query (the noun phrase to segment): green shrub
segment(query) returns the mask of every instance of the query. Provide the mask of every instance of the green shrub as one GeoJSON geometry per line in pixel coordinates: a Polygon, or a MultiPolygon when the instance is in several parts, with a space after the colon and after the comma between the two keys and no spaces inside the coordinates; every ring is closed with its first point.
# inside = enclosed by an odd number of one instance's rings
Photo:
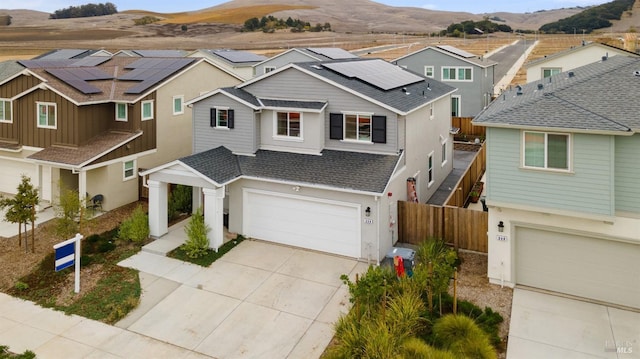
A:
{"type": "Polygon", "coordinates": [[[189,222],[185,227],[185,231],[189,237],[181,247],[187,254],[190,258],[198,258],[206,255],[209,249],[209,241],[207,234],[211,229],[205,224],[203,215],[202,208],[198,208],[191,218],[189,222]]]}
{"type": "Polygon", "coordinates": [[[479,336],[462,338],[453,343],[450,350],[453,353],[458,357],[469,359],[497,359],[496,349],[492,347],[486,335],[483,336],[479,336]]]}
{"type": "Polygon", "coordinates": [[[142,242],[149,238],[149,232],[148,217],[140,205],[133,212],[131,216],[121,224],[118,234],[118,238],[122,240],[127,240],[138,243],[142,242]]]}
{"type": "Polygon", "coordinates": [[[17,281],[14,286],[16,290],[22,291],[28,289],[29,287],[29,285],[28,284],[21,281],[17,281]]]}
{"type": "Polygon", "coordinates": [[[169,220],[172,220],[179,216],[182,213],[191,213],[193,200],[192,193],[192,187],[183,185],[177,185],[174,189],[169,196],[168,205],[168,216],[169,220]]]}
{"type": "Polygon", "coordinates": [[[475,323],[473,319],[461,314],[457,315],[452,314],[448,314],[437,320],[433,327],[433,337],[436,345],[444,349],[450,350],[459,357],[474,359],[491,359],[496,358],[496,351],[490,343],[488,335],[475,323]]]}
{"type": "Polygon", "coordinates": [[[24,353],[20,354],[14,354],[9,352],[9,347],[5,345],[0,345],[0,359],[10,359],[8,358],[15,359],[31,359],[36,358],[36,357],[35,353],[27,349],[24,353]]]}
{"type": "Polygon", "coordinates": [[[411,291],[407,291],[390,299],[387,304],[387,309],[385,312],[385,319],[394,333],[401,333],[412,336],[419,334],[426,322],[422,315],[426,309],[424,303],[417,292],[411,291]]]}
{"type": "Polygon", "coordinates": [[[422,340],[418,338],[413,337],[405,341],[402,345],[401,354],[401,358],[406,359],[424,358],[435,359],[458,359],[453,353],[447,351],[443,351],[432,347],[422,340]]]}
{"type": "Polygon", "coordinates": [[[162,19],[152,16],[144,16],[144,17],[136,19],[134,19],[134,24],[137,25],[145,25],[154,23],[159,21],[162,19]]]}
{"type": "Polygon", "coordinates": [[[392,269],[385,267],[379,267],[369,266],[367,272],[355,282],[351,282],[348,276],[343,274],[340,278],[349,289],[350,295],[350,302],[354,304],[359,315],[368,315],[377,309],[381,302],[383,297],[391,287],[392,284],[397,281],[396,276],[392,269]]]}

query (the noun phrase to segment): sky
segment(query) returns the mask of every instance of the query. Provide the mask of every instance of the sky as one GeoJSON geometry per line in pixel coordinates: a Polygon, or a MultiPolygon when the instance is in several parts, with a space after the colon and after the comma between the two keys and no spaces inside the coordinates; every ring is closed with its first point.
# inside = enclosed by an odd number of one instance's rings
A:
{"type": "MultiPolygon", "coordinates": [[[[476,0],[374,0],[377,2],[393,6],[406,6],[445,11],[461,11],[479,14],[497,12],[508,12],[521,13],[570,7],[597,5],[612,1],[609,0],[500,0],[480,1],[476,0]]],[[[71,6],[77,6],[90,3],[103,3],[110,2],[116,5],[118,11],[140,9],[164,13],[198,10],[221,4],[227,1],[219,0],[189,0],[184,2],[176,1],[141,0],[1,0],[0,9],[25,9],[51,12],[71,6]]],[[[282,0],[283,4],[287,0],[282,0]]]]}

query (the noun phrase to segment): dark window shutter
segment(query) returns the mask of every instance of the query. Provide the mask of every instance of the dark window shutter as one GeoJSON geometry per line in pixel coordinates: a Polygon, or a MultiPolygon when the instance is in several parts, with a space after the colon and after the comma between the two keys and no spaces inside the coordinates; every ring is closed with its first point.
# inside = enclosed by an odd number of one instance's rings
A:
{"type": "Polygon", "coordinates": [[[330,113],[330,139],[342,140],[343,138],[343,115],[340,113],[330,113]]]}
{"type": "Polygon", "coordinates": [[[234,110],[230,109],[228,111],[227,109],[228,123],[228,127],[229,129],[233,129],[234,127],[234,110]]]}
{"type": "Polygon", "coordinates": [[[210,127],[216,127],[217,123],[217,116],[216,110],[215,108],[211,108],[210,111],[210,127]]]}
{"type": "Polygon", "coordinates": [[[372,142],[377,143],[386,143],[386,116],[372,116],[372,142]]]}

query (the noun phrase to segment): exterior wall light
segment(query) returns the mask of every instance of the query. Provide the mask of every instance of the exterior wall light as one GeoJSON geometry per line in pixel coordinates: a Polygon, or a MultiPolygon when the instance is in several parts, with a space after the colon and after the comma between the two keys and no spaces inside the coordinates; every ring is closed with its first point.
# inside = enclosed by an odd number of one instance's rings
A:
{"type": "Polygon", "coordinates": [[[365,211],[365,213],[366,217],[370,217],[371,213],[371,208],[369,207],[367,207],[365,211]]]}
{"type": "Polygon", "coordinates": [[[503,221],[499,221],[498,226],[497,224],[498,228],[498,232],[502,233],[504,230],[504,226],[505,228],[503,221]]]}

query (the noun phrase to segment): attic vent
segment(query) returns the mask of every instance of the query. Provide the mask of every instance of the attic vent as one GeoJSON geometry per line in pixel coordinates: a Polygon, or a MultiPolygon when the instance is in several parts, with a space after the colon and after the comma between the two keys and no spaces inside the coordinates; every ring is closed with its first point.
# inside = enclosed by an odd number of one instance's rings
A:
{"type": "Polygon", "coordinates": [[[537,89],[540,90],[542,90],[544,86],[541,82],[540,84],[537,85],[537,89]]]}
{"type": "Polygon", "coordinates": [[[571,78],[575,76],[574,72],[573,71],[569,71],[571,72],[568,72],[568,77],[571,78]]]}
{"type": "Polygon", "coordinates": [[[634,76],[639,77],[640,77],[640,72],[639,70],[635,70],[637,71],[634,71],[634,76]]]}

